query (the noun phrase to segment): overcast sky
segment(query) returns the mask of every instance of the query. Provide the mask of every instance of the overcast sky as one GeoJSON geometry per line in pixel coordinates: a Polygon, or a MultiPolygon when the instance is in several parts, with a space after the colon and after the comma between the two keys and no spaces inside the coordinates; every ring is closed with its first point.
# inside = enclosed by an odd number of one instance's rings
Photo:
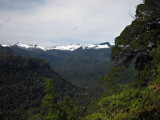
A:
{"type": "Polygon", "coordinates": [[[125,27],[130,24],[133,19],[130,15],[135,15],[136,6],[142,2],[142,0],[0,0],[0,44],[14,44],[20,42],[27,44],[37,44],[43,46],[50,46],[59,44],[64,45],[72,43],[87,44],[93,44],[105,42],[109,42],[114,43],[114,38],[120,34],[125,27]]]}

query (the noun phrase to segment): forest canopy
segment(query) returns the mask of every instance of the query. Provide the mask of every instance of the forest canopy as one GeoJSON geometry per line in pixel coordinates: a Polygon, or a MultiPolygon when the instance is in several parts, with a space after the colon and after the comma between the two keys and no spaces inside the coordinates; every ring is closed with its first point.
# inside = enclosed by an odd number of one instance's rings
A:
{"type": "Polygon", "coordinates": [[[160,0],[143,0],[143,3],[138,5],[136,11],[135,20],[133,20],[131,24],[126,27],[119,36],[115,38],[115,45],[112,49],[111,56],[111,61],[113,61],[115,65],[107,74],[105,77],[99,78],[99,81],[103,83],[106,87],[106,91],[104,95],[99,101],[97,106],[99,107],[99,111],[97,111],[91,115],[87,116],[85,120],[94,120],[98,119],[103,120],[109,119],[110,120],[152,120],[150,119],[159,120],[160,118],[160,0]],[[123,70],[128,69],[126,68],[130,66],[134,67],[135,72],[135,76],[133,80],[127,84],[122,84],[123,77],[117,77],[117,75],[123,75],[123,70]],[[122,74],[117,70],[122,67],[122,74]],[[106,85],[111,85],[111,83],[115,83],[111,86],[106,86],[106,85]]]}

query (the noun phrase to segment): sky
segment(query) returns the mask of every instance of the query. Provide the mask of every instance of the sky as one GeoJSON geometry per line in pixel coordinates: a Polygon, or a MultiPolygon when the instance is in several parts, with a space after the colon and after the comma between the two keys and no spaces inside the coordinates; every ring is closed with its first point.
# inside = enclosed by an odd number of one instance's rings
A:
{"type": "Polygon", "coordinates": [[[42,46],[65,45],[73,43],[86,45],[89,44],[96,44],[106,42],[114,43],[114,39],[122,32],[122,30],[134,20],[135,11],[138,4],[142,3],[142,0],[0,0],[0,44],[8,44],[12,45],[19,42],[26,44],[40,45],[42,46]]]}

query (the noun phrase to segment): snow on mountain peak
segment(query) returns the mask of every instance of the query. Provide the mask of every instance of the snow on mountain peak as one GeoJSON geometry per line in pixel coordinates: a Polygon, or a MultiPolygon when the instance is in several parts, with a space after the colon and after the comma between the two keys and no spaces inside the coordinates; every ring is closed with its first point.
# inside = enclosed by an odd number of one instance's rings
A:
{"type": "MultiPolygon", "coordinates": [[[[19,43],[17,43],[13,46],[21,47],[19,48],[32,49],[40,49],[45,51],[48,50],[59,50],[72,51],[76,50],[80,48],[85,49],[101,49],[110,48],[111,46],[109,42],[98,44],[80,45],[82,44],[72,44],[74,43],[67,45],[59,45],[46,48],[38,45],[25,44],[21,43],[17,42],[19,43]]],[[[4,47],[12,47],[9,45],[1,45],[4,47]]]]}
{"type": "Polygon", "coordinates": [[[44,50],[45,52],[46,50],[46,48],[38,45],[35,45],[35,48],[44,50]]]}
{"type": "Polygon", "coordinates": [[[104,45],[98,44],[91,44],[89,45],[85,45],[81,47],[84,49],[100,49],[109,48],[111,47],[105,44],[104,45]]]}
{"type": "Polygon", "coordinates": [[[51,47],[51,49],[60,50],[66,50],[73,51],[81,47],[83,45],[75,44],[72,44],[68,45],[60,45],[51,47]]]}
{"type": "Polygon", "coordinates": [[[28,46],[28,44],[24,44],[17,42],[19,43],[17,43],[13,46],[17,46],[22,48],[31,49],[40,49],[46,51],[46,48],[44,47],[42,47],[38,45],[33,45],[29,44],[28,46]]]}
{"type": "Polygon", "coordinates": [[[4,44],[0,46],[4,47],[10,47],[12,45],[4,44]]]}
{"type": "Polygon", "coordinates": [[[79,48],[86,49],[99,49],[110,48],[111,46],[109,42],[105,42],[107,43],[96,44],[92,44],[86,45],[77,44],[63,45],[53,46],[49,48],[46,49],[49,50],[55,50],[53,49],[57,50],[60,50],[73,51],[79,48]]]}
{"type": "Polygon", "coordinates": [[[23,44],[18,42],[18,43],[15,44],[15,46],[21,47],[24,48],[28,48],[26,49],[30,48],[34,48],[34,46],[32,45],[23,44]]]}
{"type": "Polygon", "coordinates": [[[81,47],[83,45],[77,44],[72,44],[68,45],[63,45],[53,46],[47,49],[50,50],[54,50],[52,49],[59,50],[64,50],[73,51],[81,47]]]}

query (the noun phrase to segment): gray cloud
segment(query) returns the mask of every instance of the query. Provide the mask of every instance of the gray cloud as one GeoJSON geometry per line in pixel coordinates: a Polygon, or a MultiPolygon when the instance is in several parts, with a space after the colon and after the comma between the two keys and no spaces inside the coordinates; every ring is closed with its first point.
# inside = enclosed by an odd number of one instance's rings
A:
{"type": "Polygon", "coordinates": [[[129,14],[129,12],[134,14],[137,3],[138,5],[142,0],[118,0],[120,1],[114,0],[44,0],[46,1],[40,0],[0,0],[0,26],[6,26],[4,27],[0,27],[0,43],[9,43],[13,44],[17,42],[36,44],[49,46],[53,44],[60,44],[79,43],[84,44],[106,42],[104,41],[114,42],[114,38],[124,29],[126,25],[130,24],[133,19],[129,14]],[[33,10],[29,8],[35,9],[33,10]],[[5,20],[10,19],[7,21],[5,20]]]}
{"type": "Polygon", "coordinates": [[[0,28],[3,28],[10,20],[11,19],[7,18],[5,19],[3,20],[5,21],[1,21],[0,24],[0,28]]]}
{"type": "Polygon", "coordinates": [[[38,6],[42,4],[44,4],[44,0],[0,0],[0,9],[3,10],[19,10],[26,9],[30,9],[36,6],[38,6]]]}
{"type": "Polygon", "coordinates": [[[79,28],[79,26],[77,26],[72,29],[74,30],[78,30],[79,28]]]}

